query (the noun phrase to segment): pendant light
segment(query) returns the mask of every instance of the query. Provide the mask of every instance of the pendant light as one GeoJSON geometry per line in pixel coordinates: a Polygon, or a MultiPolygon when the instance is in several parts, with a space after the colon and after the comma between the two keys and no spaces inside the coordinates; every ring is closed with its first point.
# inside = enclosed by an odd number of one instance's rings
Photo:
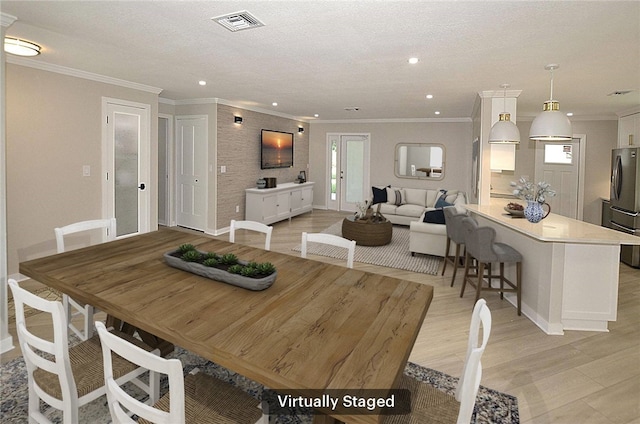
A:
{"type": "Polygon", "coordinates": [[[553,99],[553,71],[560,66],[556,64],[548,64],[545,69],[551,71],[551,86],[550,99],[544,102],[543,108],[543,112],[538,115],[532,123],[530,130],[529,138],[533,140],[552,141],[571,141],[573,136],[571,123],[565,114],[561,113],[559,109],[559,102],[553,99]]]}
{"type": "Polygon", "coordinates": [[[508,84],[501,84],[501,86],[504,90],[503,112],[499,114],[499,119],[492,127],[489,136],[488,142],[492,144],[504,143],[505,144],[519,144],[520,140],[520,135],[519,130],[515,124],[510,119],[510,114],[506,110],[506,90],[511,86],[508,84]]]}

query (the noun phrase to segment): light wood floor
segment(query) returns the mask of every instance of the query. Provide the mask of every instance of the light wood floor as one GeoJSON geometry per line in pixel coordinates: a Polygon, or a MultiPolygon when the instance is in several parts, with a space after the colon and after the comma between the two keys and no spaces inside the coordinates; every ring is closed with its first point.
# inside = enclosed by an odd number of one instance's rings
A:
{"type": "MultiPolygon", "coordinates": [[[[640,270],[620,264],[620,278],[618,320],[609,324],[610,333],[568,331],[564,336],[548,336],[524,316],[518,317],[515,308],[506,301],[501,301],[496,293],[488,293],[486,299],[492,312],[493,322],[491,337],[483,358],[482,385],[517,396],[519,404],[521,422],[538,424],[557,423],[640,424],[640,270]]],[[[464,298],[459,298],[460,275],[454,286],[450,288],[451,268],[441,277],[364,264],[355,263],[357,269],[398,277],[434,286],[434,298],[410,358],[412,362],[456,376],[460,374],[465,353],[470,316],[473,305],[473,296],[469,291],[464,298]]],[[[271,246],[274,251],[295,255],[291,248],[299,244],[301,231],[318,232],[342,218],[346,214],[317,210],[287,221],[274,224],[271,246]]],[[[235,241],[261,247],[263,243],[261,236],[239,231],[235,241]]],[[[3,363],[20,354],[15,349],[1,357],[3,363]]],[[[329,262],[339,262],[333,259],[318,256],[313,259],[329,262]]],[[[10,330],[16,342],[15,325],[10,322],[10,330]]],[[[227,240],[228,235],[223,235],[218,237],[227,240]]]]}

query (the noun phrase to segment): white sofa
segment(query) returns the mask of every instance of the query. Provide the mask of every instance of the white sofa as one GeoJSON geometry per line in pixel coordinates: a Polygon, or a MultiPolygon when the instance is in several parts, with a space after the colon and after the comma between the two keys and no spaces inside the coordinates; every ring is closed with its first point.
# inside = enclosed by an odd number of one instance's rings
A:
{"type": "MultiPolygon", "coordinates": [[[[445,257],[446,241],[446,225],[438,223],[432,223],[424,222],[425,214],[430,211],[434,211],[439,207],[452,205],[464,212],[466,201],[466,193],[462,191],[452,190],[420,189],[389,187],[376,187],[379,195],[383,188],[386,192],[386,202],[381,203],[380,211],[391,223],[399,225],[406,225],[410,227],[410,240],[409,249],[412,254],[419,253],[445,257]]],[[[374,203],[373,208],[378,208],[374,203]]],[[[374,201],[376,196],[374,192],[374,201]]]]}

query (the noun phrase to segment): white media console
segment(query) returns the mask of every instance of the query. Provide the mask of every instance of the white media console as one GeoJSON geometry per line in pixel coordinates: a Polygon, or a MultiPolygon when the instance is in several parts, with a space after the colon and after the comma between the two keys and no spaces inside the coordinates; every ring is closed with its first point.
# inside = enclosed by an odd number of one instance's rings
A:
{"type": "Polygon", "coordinates": [[[246,189],[245,219],[269,224],[290,218],[300,214],[312,211],[313,207],[313,190],[314,182],[300,183],[302,184],[292,183],[279,184],[275,188],[261,189],[256,188],[246,189]]]}

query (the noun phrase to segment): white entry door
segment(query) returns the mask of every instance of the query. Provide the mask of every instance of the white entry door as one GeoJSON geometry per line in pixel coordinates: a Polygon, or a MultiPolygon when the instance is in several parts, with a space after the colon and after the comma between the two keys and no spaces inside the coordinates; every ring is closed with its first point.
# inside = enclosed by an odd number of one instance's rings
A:
{"type": "Polygon", "coordinates": [[[207,147],[208,133],[207,129],[208,121],[207,116],[184,116],[176,118],[176,206],[177,210],[176,219],[177,225],[201,231],[205,230],[207,210],[207,157],[208,151],[207,147]]]}
{"type": "Polygon", "coordinates": [[[150,105],[141,104],[114,99],[103,98],[103,112],[105,116],[103,123],[103,173],[104,177],[103,192],[103,218],[115,217],[117,225],[116,237],[128,236],[150,231],[150,211],[150,105]]]}
{"type": "Polygon", "coordinates": [[[327,142],[329,159],[328,200],[328,207],[335,210],[346,211],[357,211],[357,202],[362,202],[370,198],[370,179],[370,139],[369,134],[328,134],[327,142]]]}
{"type": "Polygon", "coordinates": [[[575,138],[570,142],[546,142],[538,141],[536,149],[536,182],[543,181],[551,184],[552,189],[556,191],[556,196],[545,200],[551,207],[552,212],[575,219],[580,219],[579,213],[580,185],[580,138],[575,138]]]}

